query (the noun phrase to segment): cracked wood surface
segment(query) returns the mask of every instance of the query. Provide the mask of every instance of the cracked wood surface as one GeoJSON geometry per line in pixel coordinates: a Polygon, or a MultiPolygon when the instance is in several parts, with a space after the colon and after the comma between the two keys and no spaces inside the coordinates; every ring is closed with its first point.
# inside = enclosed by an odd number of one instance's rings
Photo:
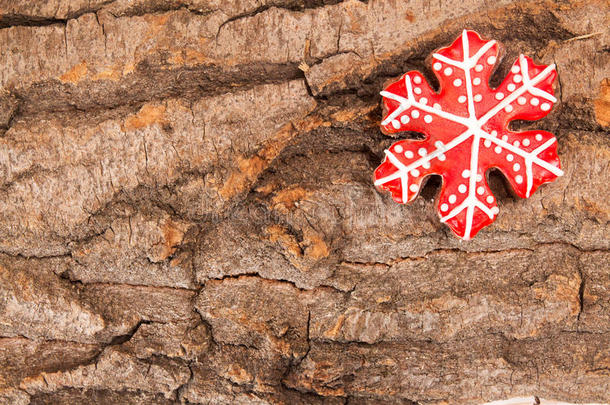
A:
{"type": "MultiPolygon", "coordinates": [[[[407,404],[476,403],[532,395],[571,402],[610,402],[610,221],[609,53],[608,4],[595,0],[536,1],[248,0],[79,0],[0,1],[0,404],[134,403],[269,404],[407,404]],[[502,211],[495,223],[467,243],[458,240],[436,219],[433,204],[440,183],[433,178],[414,203],[402,207],[372,187],[372,173],[392,140],[380,133],[380,90],[385,82],[416,68],[432,79],[426,55],[453,39],[465,27],[503,42],[506,62],[525,52],[544,64],[557,64],[559,106],[540,123],[514,122],[514,129],[543,128],[557,134],[564,176],[523,201],[512,196],[501,176],[492,172],[490,182],[502,211]]],[[[491,83],[503,78],[510,65],[503,62],[491,83]]]]}

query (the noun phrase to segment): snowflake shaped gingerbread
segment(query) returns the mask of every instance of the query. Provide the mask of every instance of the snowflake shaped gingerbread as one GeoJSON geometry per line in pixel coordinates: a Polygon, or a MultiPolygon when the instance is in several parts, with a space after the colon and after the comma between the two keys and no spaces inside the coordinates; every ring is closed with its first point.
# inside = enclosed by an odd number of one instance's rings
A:
{"type": "Polygon", "coordinates": [[[382,91],[385,118],[381,123],[383,132],[417,131],[427,136],[424,140],[407,139],[396,142],[386,151],[384,161],[374,172],[374,184],[380,188],[390,191],[394,200],[399,203],[408,203],[416,197],[425,178],[432,174],[442,175],[443,183],[438,200],[438,211],[442,221],[448,225],[456,235],[468,241],[480,230],[494,221],[499,211],[496,200],[487,183],[486,172],[493,168],[499,169],[509,181],[516,194],[523,198],[529,197],[541,184],[552,181],[563,174],[557,153],[557,142],[553,134],[541,130],[513,132],[508,129],[509,122],[516,119],[535,120],[547,115],[555,102],[552,85],[557,75],[554,65],[535,65],[529,57],[521,55],[512,67],[509,74],[497,89],[490,88],[488,81],[498,61],[498,44],[494,41],[484,41],[475,31],[465,31],[453,44],[434,53],[432,59],[433,70],[440,83],[440,92],[436,94],[418,71],[410,71],[382,91]]]}

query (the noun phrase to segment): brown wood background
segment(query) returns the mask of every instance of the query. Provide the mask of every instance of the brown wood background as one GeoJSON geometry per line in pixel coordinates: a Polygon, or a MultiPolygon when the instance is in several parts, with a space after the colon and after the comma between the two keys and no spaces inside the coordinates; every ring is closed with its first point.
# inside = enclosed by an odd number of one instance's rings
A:
{"type": "Polygon", "coordinates": [[[0,404],[142,403],[251,404],[410,404],[473,403],[529,395],[575,402],[610,402],[610,191],[610,61],[609,4],[605,1],[373,0],[365,1],[287,0],[0,0],[0,404]],[[558,68],[558,106],[543,121],[515,123],[515,128],[542,128],[556,133],[565,176],[525,201],[511,196],[500,176],[491,177],[501,210],[497,221],[469,242],[460,242],[437,218],[433,202],[440,182],[430,182],[414,203],[401,207],[373,188],[370,177],[392,139],[380,134],[380,92],[383,82],[414,68],[431,77],[426,58],[433,49],[449,44],[466,27],[503,43],[506,56],[493,82],[498,83],[520,52],[558,68]]]}

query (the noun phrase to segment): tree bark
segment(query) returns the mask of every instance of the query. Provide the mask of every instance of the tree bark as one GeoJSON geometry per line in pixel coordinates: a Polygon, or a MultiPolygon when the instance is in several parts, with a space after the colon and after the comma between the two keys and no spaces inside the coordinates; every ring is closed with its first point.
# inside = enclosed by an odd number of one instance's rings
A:
{"type": "Polygon", "coordinates": [[[0,404],[142,403],[287,404],[477,403],[529,395],[572,402],[610,402],[610,193],[609,7],[604,0],[525,1],[445,0],[344,0],[0,0],[0,404]],[[440,182],[432,179],[412,204],[399,205],[373,187],[372,174],[393,139],[380,133],[380,92],[385,82],[409,70],[420,70],[434,83],[427,56],[438,47],[448,45],[465,27],[503,43],[505,56],[491,83],[498,84],[520,52],[558,68],[557,106],[541,121],[512,123],[515,129],[540,128],[556,134],[565,175],[525,200],[514,197],[500,175],[490,175],[500,209],[499,219],[469,242],[460,241],[438,220],[434,205],[440,182]]]}

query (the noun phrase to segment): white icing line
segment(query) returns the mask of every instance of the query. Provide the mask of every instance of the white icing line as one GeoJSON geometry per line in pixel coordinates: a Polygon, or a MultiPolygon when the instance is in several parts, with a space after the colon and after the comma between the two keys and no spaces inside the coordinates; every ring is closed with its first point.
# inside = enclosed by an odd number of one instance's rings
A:
{"type": "MultiPolygon", "coordinates": [[[[496,144],[524,158],[530,158],[533,162],[549,171],[557,176],[563,176],[563,171],[557,167],[552,165],[545,161],[538,158],[535,154],[527,152],[519,148],[515,147],[511,144],[502,140],[492,136],[481,130],[480,131],[480,138],[487,139],[496,144]]],[[[553,138],[546,142],[552,141],[551,143],[556,140],[553,138]]]]}

